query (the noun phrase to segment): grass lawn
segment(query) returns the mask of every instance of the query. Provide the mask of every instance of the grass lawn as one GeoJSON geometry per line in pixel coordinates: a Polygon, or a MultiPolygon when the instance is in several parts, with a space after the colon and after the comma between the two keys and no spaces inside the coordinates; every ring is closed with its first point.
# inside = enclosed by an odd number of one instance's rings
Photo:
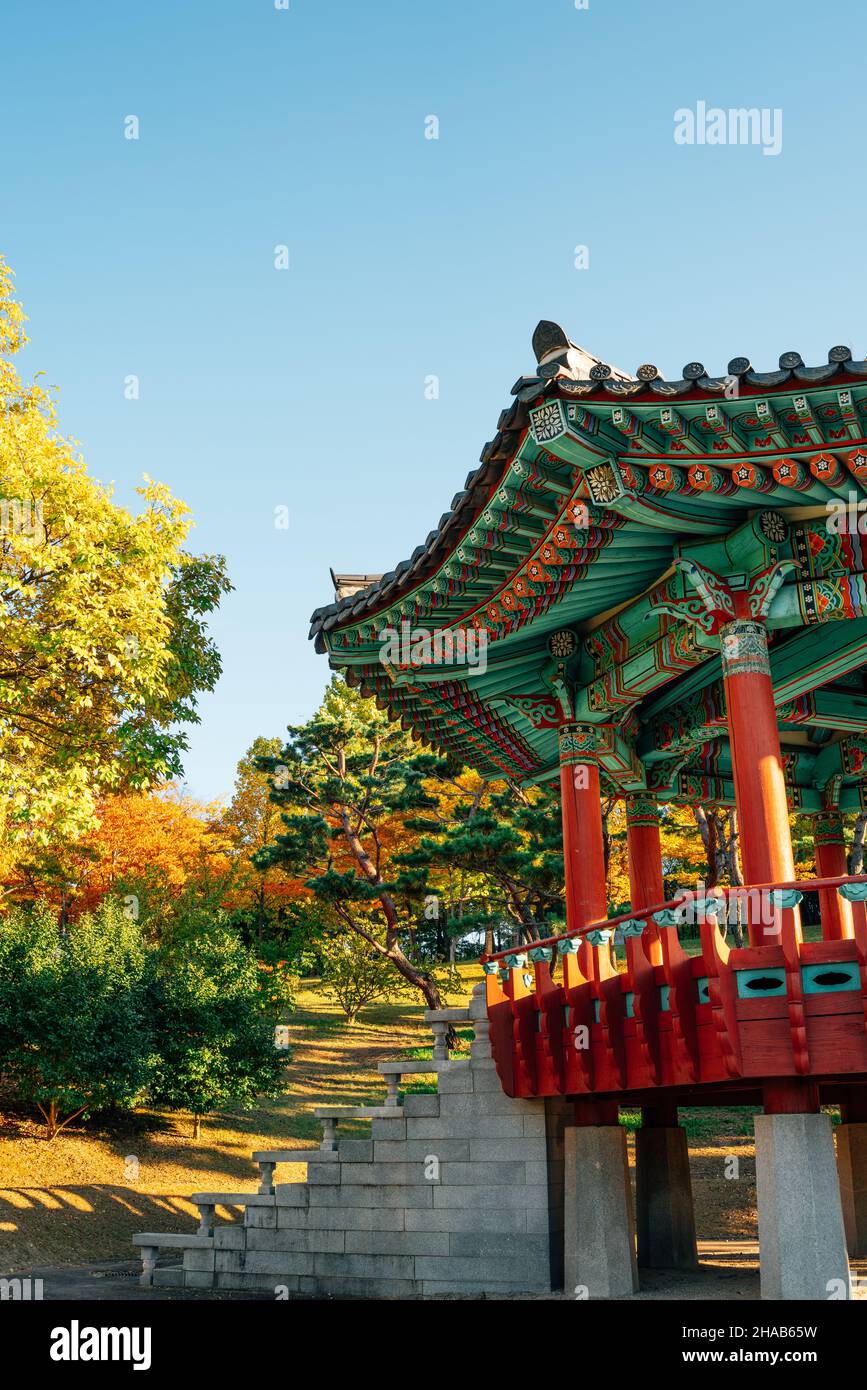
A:
{"type": "MultiPolygon", "coordinates": [[[[376,1073],[376,1063],[396,1056],[430,1056],[431,1035],[422,1018],[423,1005],[410,1001],[366,1010],[354,1027],[346,1027],[338,1007],[326,1001],[313,982],[306,982],[288,1028],[292,1056],[287,1066],[285,1095],[254,1110],[205,1117],[199,1142],[193,1143],[191,1116],[147,1110],[75,1124],[49,1144],[30,1113],[0,1106],[0,1274],[32,1265],[73,1265],[131,1257],[130,1235],[141,1230],[193,1232],[198,1218],[189,1193],[207,1190],[256,1191],[259,1176],[250,1159],[251,1150],[272,1147],[306,1148],[319,1143],[321,1131],[312,1113],[314,1105],[381,1103],[385,1091],[376,1073]]],[[[755,1188],[751,1110],[733,1109],[722,1111],[681,1111],[690,1138],[699,1237],[755,1237],[755,1188]],[[736,1155],[741,1169],[737,1181],[725,1177],[726,1157],[736,1155]]],[[[447,1001],[460,1004],[481,975],[479,967],[460,967],[461,986],[447,1001]]],[[[277,1180],[288,1181],[304,1177],[304,1165],[283,1165],[277,1180]]],[[[341,1126],[341,1133],[363,1135],[369,1128],[361,1121],[341,1126]]],[[[406,1089],[434,1089],[425,1080],[406,1089]]]]}

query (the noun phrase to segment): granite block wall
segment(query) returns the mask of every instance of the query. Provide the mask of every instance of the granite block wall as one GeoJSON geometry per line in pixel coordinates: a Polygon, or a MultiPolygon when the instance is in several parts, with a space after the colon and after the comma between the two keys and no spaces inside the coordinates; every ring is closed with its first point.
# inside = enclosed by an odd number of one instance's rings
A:
{"type": "MultiPolygon", "coordinates": [[[[565,1102],[510,1099],[502,1091],[489,1050],[483,995],[475,994],[470,1008],[477,1035],[468,1060],[453,1061],[438,1074],[438,1095],[408,1095],[392,1117],[373,1119],[370,1139],[338,1140],[337,1157],[309,1162],[306,1182],[276,1185],[271,1202],[245,1209],[243,1224],[215,1227],[212,1251],[185,1250],[182,1280],[192,1287],[273,1289],[276,1297],[304,1294],[407,1298],[434,1294],[546,1292],[561,1285],[563,1264],[563,1128],[569,1116],[565,1102]]],[[[178,1283],[177,1269],[156,1270],[156,1283],[178,1283]]]]}

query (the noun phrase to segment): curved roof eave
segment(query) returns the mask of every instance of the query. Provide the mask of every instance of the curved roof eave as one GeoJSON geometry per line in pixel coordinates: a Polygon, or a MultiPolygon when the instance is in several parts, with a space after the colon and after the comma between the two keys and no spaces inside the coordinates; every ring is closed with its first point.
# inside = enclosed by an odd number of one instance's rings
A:
{"type": "Polygon", "coordinates": [[[411,555],[365,589],[314,610],[309,636],[315,640],[317,652],[327,652],[325,635],[395,602],[429,577],[450,556],[472,528],[528,434],[530,409],[545,397],[594,402],[629,400],[631,405],[661,404],[663,400],[688,397],[698,402],[726,395],[736,381],[738,394],[746,396],[782,390],[801,383],[807,387],[831,384],[836,379],[867,378],[867,360],[854,360],[848,346],[831,347],[826,365],[808,368],[798,352],[783,352],[776,371],[756,372],[747,357],[731,358],[725,376],[711,377],[700,361],[686,363],[681,379],[664,379],[653,364],[642,364],[631,378],[574,344],[557,324],[542,320],[532,335],[538,367],[535,375],[520,377],[511,390],[515,399],[499,416],[497,434],[482,448],[480,467],[472,471],[437,525],[411,555]]]}

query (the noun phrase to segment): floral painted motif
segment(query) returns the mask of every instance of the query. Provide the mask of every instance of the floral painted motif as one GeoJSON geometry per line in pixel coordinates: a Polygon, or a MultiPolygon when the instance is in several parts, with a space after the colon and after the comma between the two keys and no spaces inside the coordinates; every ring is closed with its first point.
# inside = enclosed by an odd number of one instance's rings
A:
{"type": "Polygon", "coordinates": [[[530,422],[534,439],[540,444],[554,440],[566,432],[566,422],[564,418],[562,404],[558,401],[552,401],[530,412],[530,422]]]}

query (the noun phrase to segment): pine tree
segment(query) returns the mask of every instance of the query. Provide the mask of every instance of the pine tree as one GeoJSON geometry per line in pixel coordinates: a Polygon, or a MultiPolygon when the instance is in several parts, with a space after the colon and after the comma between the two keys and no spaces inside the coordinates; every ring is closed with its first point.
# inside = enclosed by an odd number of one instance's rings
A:
{"type": "Polygon", "coordinates": [[[397,857],[404,873],[421,875],[416,884],[444,910],[448,935],[459,938],[471,933],[484,933],[487,949],[492,949],[497,931],[523,942],[558,932],[564,915],[562,837],[558,796],[548,783],[529,794],[509,783],[480,783],[475,786],[465,777],[462,796],[450,799],[447,818],[438,805],[424,816],[409,820],[406,827],[422,835],[417,845],[397,857]]]}
{"type": "Polygon", "coordinates": [[[320,902],[329,904],[341,923],[389,961],[395,970],[421,993],[430,1009],[442,1008],[442,999],[433,973],[406,955],[400,938],[412,935],[419,895],[419,883],[405,879],[397,883],[392,873],[394,849],[402,844],[405,817],[435,804],[425,780],[455,773],[448,760],[421,751],[401,728],[335,676],[316,715],[304,726],[290,727],[288,740],[280,755],[258,757],[255,764],[270,775],[273,801],[281,812],[281,829],[268,846],[253,857],[260,869],[280,866],[294,874],[306,874],[306,885],[320,902]]]}

